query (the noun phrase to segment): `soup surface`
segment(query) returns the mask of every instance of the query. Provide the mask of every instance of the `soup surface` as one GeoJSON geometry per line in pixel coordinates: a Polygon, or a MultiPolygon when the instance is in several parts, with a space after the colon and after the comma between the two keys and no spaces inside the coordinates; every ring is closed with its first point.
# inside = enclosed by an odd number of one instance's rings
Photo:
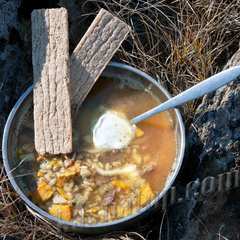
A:
{"type": "Polygon", "coordinates": [[[33,201],[51,214],[62,219],[79,223],[97,223],[115,220],[134,213],[151,201],[164,187],[176,156],[176,139],[175,132],[169,112],[161,113],[138,124],[135,138],[126,149],[100,152],[95,149],[92,142],[92,129],[98,118],[109,109],[125,114],[129,119],[159,104],[160,100],[149,92],[131,88],[119,82],[108,79],[100,79],[104,84],[97,84],[92,91],[74,119],[74,154],[58,156],[40,156],[33,152],[34,142],[25,142],[18,148],[18,155],[21,160],[30,154],[36,159],[36,170],[34,174],[36,181],[36,188],[30,194],[33,201]]]}

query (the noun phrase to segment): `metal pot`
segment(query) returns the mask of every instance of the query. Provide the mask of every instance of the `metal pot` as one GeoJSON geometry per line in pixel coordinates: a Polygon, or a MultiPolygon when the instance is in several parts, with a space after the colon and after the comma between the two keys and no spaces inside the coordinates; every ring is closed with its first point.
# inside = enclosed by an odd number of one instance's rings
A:
{"type": "MultiPolygon", "coordinates": [[[[6,172],[11,183],[16,192],[17,192],[30,211],[42,219],[50,222],[68,231],[77,231],[82,233],[93,234],[113,231],[122,229],[128,226],[137,220],[142,216],[150,212],[171,187],[181,167],[184,154],[185,144],[185,137],[184,126],[180,112],[176,109],[170,111],[170,112],[176,132],[177,140],[177,152],[175,161],[170,172],[164,188],[153,201],[132,215],[110,222],[95,224],[79,224],[62,220],[49,214],[33,203],[28,197],[30,191],[34,188],[35,182],[32,172],[35,162],[27,159],[20,162],[17,156],[17,143],[23,132],[27,135],[31,142],[34,138],[32,108],[33,108],[32,97],[32,86],[27,89],[16,103],[9,116],[6,124],[4,130],[2,149],[4,165],[6,172]]],[[[163,102],[170,97],[169,93],[154,79],[145,73],[128,65],[114,62],[108,65],[102,76],[106,77],[110,77],[114,80],[120,80],[134,88],[141,89],[148,89],[163,102]]]]}

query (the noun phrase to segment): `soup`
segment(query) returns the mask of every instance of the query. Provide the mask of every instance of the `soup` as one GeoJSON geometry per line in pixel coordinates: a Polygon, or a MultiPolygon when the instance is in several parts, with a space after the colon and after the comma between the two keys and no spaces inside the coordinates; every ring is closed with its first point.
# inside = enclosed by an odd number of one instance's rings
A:
{"type": "MultiPolygon", "coordinates": [[[[74,153],[68,155],[50,156],[41,156],[34,153],[36,165],[34,174],[36,181],[36,188],[29,194],[33,201],[42,208],[53,215],[67,221],[92,224],[111,221],[133,214],[153,200],[164,187],[176,156],[176,135],[170,113],[164,112],[142,122],[137,125],[135,137],[128,147],[118,150],[99,152],[94,146],[92,140],[92,129],[98,118],[105,112],[109,110],[115,111],[123,114],[129,119],[159,104],[160,100],[149,91],[132,88],[121,82],[105,78],[100,81],[91,92],[74,119],[73,131],[74,145],[74,153]]],[[[18,155],[21,160],[33,152],[33,142],[22,142],[18,149],[18,155]]]]}

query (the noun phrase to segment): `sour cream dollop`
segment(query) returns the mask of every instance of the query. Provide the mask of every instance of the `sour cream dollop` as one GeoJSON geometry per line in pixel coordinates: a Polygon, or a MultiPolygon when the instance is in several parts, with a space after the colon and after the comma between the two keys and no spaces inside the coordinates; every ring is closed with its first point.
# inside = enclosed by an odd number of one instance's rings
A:
{"type": "Polygon", "coordinates": [[[93,142],[96,148],[100,150],[105,150],[121,149],[127,147],[135,135],[135,126],[131,125],[127,118],[120,114],[116,112],[112,111],[107,111],[99,118],[93,129],[93,142]]]}

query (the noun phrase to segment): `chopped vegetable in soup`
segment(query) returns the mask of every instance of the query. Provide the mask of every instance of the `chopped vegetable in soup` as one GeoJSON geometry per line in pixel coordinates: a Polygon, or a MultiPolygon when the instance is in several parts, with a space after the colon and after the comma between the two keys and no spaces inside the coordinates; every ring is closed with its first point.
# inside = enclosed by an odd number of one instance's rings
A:
{"type": "MultiPolygon", "coordinates": [[[[154,96],[148,92],[144,91],[136,90],[126,87],[120,87],[116,82],[108,86],[97,89],[97,94],[90,94],[80,110],[79,117],[76,122],[74,128],[75,150],[74,154],[66,155],[51,156],[49,155],[43,156],[35,154],[37,169],[35,176],[37,185],[35,190],[30,194],[33,201],[52,215],[67,221],[72,221],[78,223],[87,223],[92,224],[111,221],[136,213],[140,209],[150,203],[164,187],[168,176],[170,172],[176,156],[176,140],[174,127],[169,112],[164,112],[140,123],[136,126],[134,138],[126,148],[108,151],[99,151],[95,149],[92,140],[92,127],[96,122],[97,118],[106,110],[112,110],[126,115],[129,119],[157,105],[160,101],[154,96]]],[[[22,158],[33,151],[25,150],[27,146],[23,144],[19,151],[19,157],[22,158]]]]}
{"type": "Polygon", "coordinates": [[[71,220],[83,223],[94,223],[112,220],[134,213],[138,209],[153,199],[156,193],[144,177],[147,174],[146,167],[154,164],[150,160],[142,165],[142,160],[138,161],[137,158],[141,158],[137,146],[134,145],[129,147],[127,152],[123,151],[96,153],[87,153],[83,152],[77,155],[75,161],[66,156],[58,157],[43,157],[43,159],[39,164],[39,169],[37,173],[38,177],[36,195],[41,197],[35,199],[39,204],[51,214],[65,220],[71,220]],[[121,160],[119,157],[121,154],[121,160]]]}

